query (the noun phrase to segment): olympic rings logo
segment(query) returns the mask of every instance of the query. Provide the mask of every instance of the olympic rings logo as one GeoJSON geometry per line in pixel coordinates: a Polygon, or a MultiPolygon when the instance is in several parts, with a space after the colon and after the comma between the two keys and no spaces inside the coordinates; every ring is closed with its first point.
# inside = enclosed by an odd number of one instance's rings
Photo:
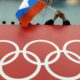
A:
{"type": "Polygon", "coordinates": [[[80,79],[80,73],[74,76],[68,77],[61,76],[52,71],[49,66],[51,64],[53,64],[58,61],[61,55],[60,53],[63,52],[64,54],[67,58],[75,63],[80,64],[80,56],[77,54],[71,51],[67,50],[67,46],[70,44],[77,42],[79,42],[80,44],[80,40],[73,40],[69,41],[66,43],[64,45],[62,50],[60,50],[58,46],[54,43],[50,41],[46,40],[35,40],[30,42],[24,46],[23,50],[20,50],[18,45],[15,43],[11,41],[7,40],[0,40],[0,43],[8,43],[14,46],[16,49],[15,51],[9,53],[3,57],[0,61],[0,74],[4,79],[9,80],[30,80],[34,78],[36,75],[37,77],[37,75],[40,71],[42,66],[44,66],[50,75],[51,75],[56,78],[60,80],[75,80],[80,79]],[[5,74],[5,72],[3,70],[3,66],[4,66],[11,63],[12,62],[18,57],[20,53],[23,53],[23,56],[26,60],[35,65],[37,65],[37,68],[36,69],[31,75],[24,78],[18,78],[20,79],[16,78],[13,78],[5,74]],[[32,52],[27,50],[29,46],[35,43],[39,43],[38,42],[48,43],[49,44],[56,48],[56,51],[54,51],[48,54],[45,59],[44,62],[41,62],[40,58],[35,54],[32,52]],[[8,61],[4,62],[9,56],[13,55],[14,54],[16,55],[11,59],[8,61]],[[31,55],[32,56],[37,60],[35,61],[33,61],[33,60],[29,58],[27,54],[31,55]],[[50,57],[55,54],[56,54],[57,54],[55,58],[53,60],[49,61],[50,57]],[[70,54],[76,57],[78,60],[73,59],[69,54],[70,54]]]}

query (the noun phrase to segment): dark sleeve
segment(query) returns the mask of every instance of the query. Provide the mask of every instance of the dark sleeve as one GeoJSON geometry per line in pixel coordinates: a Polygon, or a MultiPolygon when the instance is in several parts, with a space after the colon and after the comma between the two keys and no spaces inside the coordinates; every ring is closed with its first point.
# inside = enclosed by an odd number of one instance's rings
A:
{"type": "Polygon", "coordinates": [[[51,19],[47,21],[46,20],[45,25],[53,25],[54,23],[55,22],[51,19]]]}
{"type": "Polygon", "coordinates": [[[69,20],[65,20],[67,21],[63,21],[63,25],[71,25],[69,20]]]}

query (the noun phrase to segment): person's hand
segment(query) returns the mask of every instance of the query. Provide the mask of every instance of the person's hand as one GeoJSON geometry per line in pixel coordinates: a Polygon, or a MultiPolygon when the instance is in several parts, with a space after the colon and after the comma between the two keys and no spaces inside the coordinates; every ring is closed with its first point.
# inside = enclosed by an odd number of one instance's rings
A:
{"type": "Polygon", "coordinates": [[[67,20],[64,13],[63,12],[58,10],[58,16],[64,21],[66,21],[67,20]]]}
{"type": "Polygon", "coordinates": [[[54,15],[53,18],[54,22],[59,16],[63,21],[66,21],[67,20],[63,12],[59,10],[57,10],[54,15]]]}
{"type": "Polygon", "coordinates": [[[52,20],[54,20],[55,21],[58,17],[59,15],[58,11],[56,11],[54,15],[52,20]]]}

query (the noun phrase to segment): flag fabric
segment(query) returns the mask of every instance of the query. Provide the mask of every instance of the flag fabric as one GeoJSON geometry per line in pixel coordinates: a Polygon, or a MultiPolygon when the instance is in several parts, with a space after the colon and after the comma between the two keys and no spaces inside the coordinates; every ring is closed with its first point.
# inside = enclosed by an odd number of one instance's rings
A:
{"type": "Polygon", "coordinates": [[[23,0],[23,1],[19,9],[16,13],[16,16],[22,25],[22,26],[27,27],[30,22],[36,15],[40,13],[43,8],[47,5],[45,2],[38,0],[23,0]]]}

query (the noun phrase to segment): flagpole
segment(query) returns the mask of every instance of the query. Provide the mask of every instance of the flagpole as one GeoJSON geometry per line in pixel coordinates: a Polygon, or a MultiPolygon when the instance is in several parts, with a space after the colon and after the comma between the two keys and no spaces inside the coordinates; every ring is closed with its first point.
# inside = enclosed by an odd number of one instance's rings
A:
{"type": "Polygon", "coordinates": [[[49,6],[45,6],[47,7],[55,12],[58,10],[56,9],[55,9],[49,6]]]}

